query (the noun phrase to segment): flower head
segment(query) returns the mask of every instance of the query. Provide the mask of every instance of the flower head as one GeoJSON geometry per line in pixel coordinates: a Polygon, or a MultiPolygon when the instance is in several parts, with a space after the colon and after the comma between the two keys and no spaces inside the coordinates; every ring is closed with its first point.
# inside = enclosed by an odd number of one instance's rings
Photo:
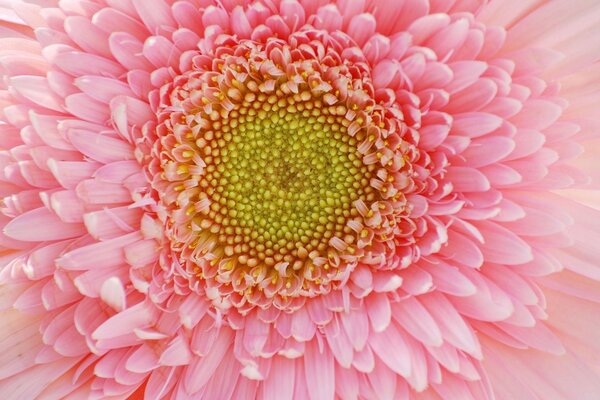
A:
{"type": "Polygon", "coordinates": [[[0,131],[1,244],[4,249],[0,279],[0,301],[7,324],[0,333],[0,349],[7,361],[0,368],[0,394],[19,398],[82,397],[86,398],[205,399],[515,399],[596,398],[600,393],[596,372],[598,349],[587,324],[599,307],[594,226],[600,217],[595,200],[598,121],[592,105],[600,98],[598,8],[586,0],[531,3],[405,0],[271,1],[222,0],[14,1],[0,9],[3,120],[0,131]]]}

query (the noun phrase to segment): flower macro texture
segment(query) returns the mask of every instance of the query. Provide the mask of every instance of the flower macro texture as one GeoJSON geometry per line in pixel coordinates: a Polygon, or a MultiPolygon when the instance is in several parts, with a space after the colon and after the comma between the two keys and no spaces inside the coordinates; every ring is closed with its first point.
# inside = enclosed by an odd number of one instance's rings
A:
{"type": "Polygon", "coordinates": [[[449,400],[596,400],[600,398],[600,70],[600,4],[593,0],[59,0],[0,0],[0,398],[7,400],[90,399],[449,400]]]}

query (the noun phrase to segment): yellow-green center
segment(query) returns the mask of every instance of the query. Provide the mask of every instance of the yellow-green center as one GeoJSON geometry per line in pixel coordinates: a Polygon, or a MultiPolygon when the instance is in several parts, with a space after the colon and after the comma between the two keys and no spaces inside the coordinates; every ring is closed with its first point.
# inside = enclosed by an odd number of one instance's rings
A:
{"type": "Polygon", "coordinates": [[[343,115],[332,115],[318,108],[307,110],[304,104],[299,110],[297,104],[293,113],[285,109],[265,111],[263,106],[258,112],[252,107],[232,112],[217,131],[208,131],[199,142],[204,158],[210,160],[200,184],[212,201],[207,217],[222,226],[217,236],[227,256],[238,255],[241,262],[274,264],[280,261],[291,262],[304,258],[313,251],[325,252],[332,237],[337,237],[351,245],[355,237],[346,225],[349,218],[357,215],[353,203],[359,199],[365,200],[372,191],[369,185],[370,172],[357,151],[357,139],[348,135],[343,115]]]}

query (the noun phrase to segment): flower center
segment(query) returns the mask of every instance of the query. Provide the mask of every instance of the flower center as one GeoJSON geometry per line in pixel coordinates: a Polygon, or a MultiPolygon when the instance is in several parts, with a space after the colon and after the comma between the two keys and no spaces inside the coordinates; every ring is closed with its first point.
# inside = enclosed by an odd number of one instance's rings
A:
{"type": "Polygon", "coordinates": [[[314,101],[307,92],[302,101],[302,96],[279,99],[261,94],[248,94],[249,107],[242,106],[220,125],[219,131],[208,130],[199,142],[200,151],[211,159],[206,168],[206,174],[200,182],[211,202],[210,211],[204,215],[201,225],[206,228],[218,223],[218,237],[226,256],[236,256],[239,263],[254,266],[263,261],[268,267],[282,261],[291,264],[295,270],[302,268],[308,255],[314,252],[325,255],[331,239],[335,237],[350,245],[356,240],[347,224],[348,218],[359,215],[353,204],[358,199],[365,201],[374,190],[369,186],[370,169],[364,165],[356,148],[357,140],[348,135],[344,115],[345,107],[333,108],[334,114],[323,108],[321,101],[314,101]]]}
{"type": "Polygon", "coordinates": [[[289,309],[294,298],[328,292],[347,279],[349,272],[360,262],[376,265],[394,249],[394,233],[408,212],[402,190],[411,190],[411,166],[405,162],[411,147],[400,138],[404,133],[399,110],[389,110],[375,103],[368,73],[360,66],[345,64],[341,59],[317,60],[308,46],[295,50],[285,43],[274,41],[266,48],[253,42],[239,43],[219,57],[194,59],[190,70],[161,89],[163,107],[159,111],[158,139],[153,150],[156,164],[153,185],[161,198],[166,217],[165,226],[172,254],[190,275],[204,281],[204,289],[218,302],[224,299],[238,307],[274,304],[281,309],[289,309]]]}

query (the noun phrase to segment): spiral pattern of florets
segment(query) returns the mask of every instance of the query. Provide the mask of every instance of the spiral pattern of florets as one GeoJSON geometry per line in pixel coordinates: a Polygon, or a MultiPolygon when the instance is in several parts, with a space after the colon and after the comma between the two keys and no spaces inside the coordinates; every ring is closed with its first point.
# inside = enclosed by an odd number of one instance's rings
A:
{"type": "Polygon", "coordinates": [[[380,254],[395,246],[399,220],[409,214],[405,194],[413,190],[413,171],[408,160],[414,157],[415,147],[403,138],[407,131],[400,109],[376,103],[367,63],[346,62],[341,55],[349,39],[342,34],[335,41],[310,41],[310,33],[299,33],[286,42],[274,39],[266,45],[250,41],[235,42],[221,48],[218,57],[210,60],[200,55],[190,58],[191,69],[163,88],[163,108],[157,132],[159,138],[154,149],[160,173],[155,175],[154,185],[165,207],[165,223],[175,256],[189,274],[206,281],[206,289],[224,309],[233,303],[240,308],[273,304],[283,309],[294,308],[294,300],[328,292],[345,280],[358,263],[380,263],[380,254]]]}

